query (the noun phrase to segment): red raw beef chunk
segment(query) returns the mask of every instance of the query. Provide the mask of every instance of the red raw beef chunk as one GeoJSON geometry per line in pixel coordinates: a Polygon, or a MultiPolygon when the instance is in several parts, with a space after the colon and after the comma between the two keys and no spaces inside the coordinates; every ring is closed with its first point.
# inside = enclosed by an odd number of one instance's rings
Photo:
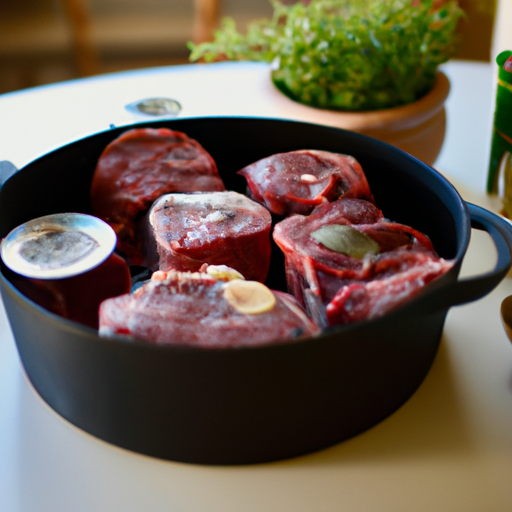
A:
{"type": "Polygon", "coordinates": [[[271,228],[271,216],[267,209],[243,195],[232,191],[221,192],[186,194],[168,194],[161,197],[150,209],[145,223],[147,256],[146,265],[154,269],[188,271],[198,271],[204,262],[213,265],[226,265],[235,269],[249,280],[265,281],[270,264],[271,248],[270,232],[271,228]]]}
{"type": "Polygon", "coordinates": [[[62,279],[48,279],[48,280],[29,278],[9,272],[9,278],[16,288],[27,297],[34,302],[52,313],[93,328],[98,330],[98,310],[100,305],[105,299],[129,292],[131,287],[130,271],[124,260],[114,253],[101,264],[85,273],[62,279]]]}
{"type": "Polygon", "coordinates": [[[316,334],[319,330],[293,298],[284,292],[271,291],[260,283],[220,276],[214,277],[208,273],[157,272],[151,278],[133,293],[107,300],[100,306],[100,336],[123,335],[159,344],[185,345],[208,348],[223,348],[259,345],[288,341],[316,334]],[[261,311],[234,307],[228,289],[235,282],[254,286],[265,295],[263,302],[267,301],[261,311]]]}
{"type": "Polygon", "coordinates": [[[316,150],[300,150],[291,152],[277,154],[263,159],[251,164],[238,172],[246,178],[249,189],[254,199],[264,205],[273,213],[282,216],[295,213],[307,215],[312,211],[314,207],[323,203],[333,201],[341,197],[363,198],[373,202],[373,197],[366,178],[359,163],[351,156],[316,150]]]}
{"type": "Polygon", "coordinates": [[[148,128],[128,130],[108,145],[99,158],[91,186],[91,200],[93,213],[110,224],[118,235],[118,248],[131,264],[140,264],[141,248],[137,230],[137,222],[160,195],[171,192],[219,191],[226,190],[213,159],[200,144],[183,133],[165,128],[156,129],[148,128]]]}
{"type": "Polygon", "coordinates": [[[358,199],[341,199],[334,202],[319,206],[307,217],[299,215],[289,217],[276,225],[273,234],[275,241],[285,254],[286,274],[289,290],[302,303],[310,307],[309,297],[312,292],[325,308],[325,320],[327,325],[342,324],[381,316],[402,304],[420,291],[423,286],[449,269],[453,265],[437,255],[429,238],[411,227],[385,220],[380,210],[369,202],[358,199]],[[346,242],[339,247],[331,246],[339,237],[357,234],[356,241],[346,242]],[[327,232],[328,236],[319,240],[319,234],[327,232]],[[346,243],[352,244],[347,251],[346,243]],[[363,253],[357,254],[358,246],[363,253]]]}

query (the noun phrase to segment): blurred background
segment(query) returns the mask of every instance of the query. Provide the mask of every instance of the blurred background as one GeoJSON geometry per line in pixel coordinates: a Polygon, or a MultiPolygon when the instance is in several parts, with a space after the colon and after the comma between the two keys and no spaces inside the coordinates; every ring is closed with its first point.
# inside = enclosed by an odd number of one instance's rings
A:
{"type": "MultiPolygon", "coordinates": [[[[223,16],[232,16],[242,30],[250,20],[271,16],[272,10],[269,0],[0,0],[0,93],[8,92],[44,84],[103,73],[148,67],[188,63],[189,50],[186,45],[188,41],[200,42],[209,39],[214,28],[223,16]]],[[[471,60],[490,61],[491,47],[496,0],[459,0],[467,15],[459,26],[462,42],[457,58],[471,60]]]]}

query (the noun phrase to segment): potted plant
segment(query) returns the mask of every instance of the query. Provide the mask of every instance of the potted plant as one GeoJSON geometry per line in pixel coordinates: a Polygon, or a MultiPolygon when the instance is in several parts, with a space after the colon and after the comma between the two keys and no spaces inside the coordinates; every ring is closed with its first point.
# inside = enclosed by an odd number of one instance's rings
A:
{"type": "MultiPolygon", "coordinates": [[[[247,60],[268,62],[273,83],[285,97],[306,107],[328,111],[330,117],[335,112],[338,126],[369,134],[395,144],[412,153],[410,141],[419,137],[423,129],[418,126],[426,123],[425,130],[435,137],[434,148],[417,156],[431,164],[441,147],[445,121],[443,105],[449,90],[448,79],[437,69],[457,51],[457,24],[463,13],[456,0],[312,0],[286,5],[276,0],[271,0],[274,12],[272,18],[251,22],[245,35],[239,33],[233,19],[225,18],[213,41],[196,45],[190,44],[192,61],[247,60]]],[[[422,140],[412,144],[421,148],[426,142],[422,140]]]]}

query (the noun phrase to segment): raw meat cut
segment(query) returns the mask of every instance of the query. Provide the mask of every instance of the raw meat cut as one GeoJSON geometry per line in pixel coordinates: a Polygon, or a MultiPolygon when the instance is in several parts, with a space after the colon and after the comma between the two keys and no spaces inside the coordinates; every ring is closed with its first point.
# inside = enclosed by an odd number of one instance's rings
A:
{"type": "Polygon", "coordinates": [[[239,279],[229,270],[219,273],[215,267],[207,267],[205,272],[203,267],[202,272],[155,272],[150,280],[132,293],[104,301],[100,308],[100,336],[123,335],[159,344],[185,345],[212,349],[250,346],[284,342],[317,334],[319,330],[293,298],[284,292],[271,291],[261,283],[239,279]],[[247,297],[247,291],[257,297],[247,297]]]}
{"type": "Polygon", "coordinates": [[[131,282],[129,269],[124,260],[114,253],[103,263],[89,271],[75,276],[62,279],[37,279],[24,277],[14,273],[9,272],[9,279],[18,290],[31,300],[52,313],[95,329],[99,326],[98,312],[100,304],[106,299],[130,292],[131,282]]]}
{"type": "Polygon", "coordinates": [[[319,206],[309,216],[293,215],[276,224],[273,235],[274,239],[285,255],[286,277],[289,290],[310,312],[313,317],[318,320],[311,310],[311,293],[325,308],[325,324],[330,325],[340,324],[378,317],[392,310],[419,292],[421,288],[436,277],[446,272],[453,265],[437,255],[429,238],[411,227],[387,221],[380,210],[369,202],[358,199],[342,199],[319,206]]]}
{"type": "Polygon", "coordinates": [[[291,152],[273,155],[251,164],[237,172],[246,178],[250,192],[255,200],[263,204],[273,213],[282,216],[295,213],[306,215],[310,213],[314,207],[322,203],[332,201],[342,197],[360,198],[373,201],[373,197],[365,175],[359,163],[351,156],[324,151],[314,150],[299,150],[291,152]]]}
{"type": "Polygon", "coordinates": [[[140,128],[127,131],[108,145],[100,156],[94,174],[91,187],[91,202],[93,213],[110,224],[118,235],[118,248],[125,256],[130,264],[140,264],[142,251],[137,231],[137,222],[157,199],[163,194],[172,192],[215,191],[225,190],[213,158],[200,144],[183,133],[165,128],[140,128]]]}
{"type": "Polygon", "coordinates": [[[213,265],[226,265],[237,270],[248,280],[264,281],[267,275],[270,263],[271,249],[270,233],[271,227],[271,216],[267,209],[243,195],[232,191],[220,192],[185,194],[176,193],[166,194],[156,201],[148,213],[145,223],[145,231],[146,265],[151,268],[163,270],[198,271],[204,262],[213,265]]]}

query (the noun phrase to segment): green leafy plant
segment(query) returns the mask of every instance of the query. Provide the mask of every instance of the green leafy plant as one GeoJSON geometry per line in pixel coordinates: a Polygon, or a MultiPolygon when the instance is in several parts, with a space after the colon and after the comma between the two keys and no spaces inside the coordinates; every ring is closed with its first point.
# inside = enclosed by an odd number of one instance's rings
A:
{"type": "Polygon", "coordinates": [[[191,61],[246,60],[272,62],[272,78],[276,86],[289,97],[299,102],[321,108],[345,110],[376,110],[414,102],[432,88],[438,66],[452,57],[457,49],[457,24],[463,13],[456,0],[313,0],[307,4],[299,2],[292,5],[285,5],[276,0],[270,0],[274,10],[272,18],[251,22],[245,35],[239,32],[233,19],[225,17],[220,30],[215,32],[213,41],[196,45],[189,43],[191,61]]]}

